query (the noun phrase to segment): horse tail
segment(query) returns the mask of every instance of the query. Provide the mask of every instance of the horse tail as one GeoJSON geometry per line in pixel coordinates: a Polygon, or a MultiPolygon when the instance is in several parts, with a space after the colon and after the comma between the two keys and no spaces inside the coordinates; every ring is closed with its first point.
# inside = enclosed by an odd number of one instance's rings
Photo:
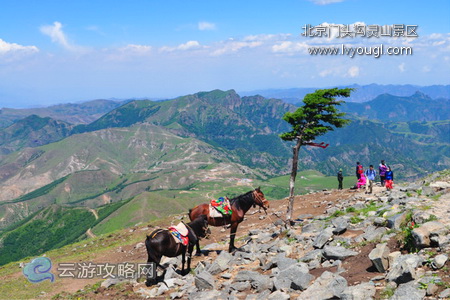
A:
{"type": "Polygon", "coordinates": [[[146,237],[145,245],[147,250],[148,257],[148,261],[151,262],[155,263],[156,267],[159,267],[164,270],[165,269],[158,261],[158,259],[154,252],[152,247],[151,245],[151,241],[158,233],[162,231],[162,229],[161,229],[154,231],[154,232],[146,237]]]}

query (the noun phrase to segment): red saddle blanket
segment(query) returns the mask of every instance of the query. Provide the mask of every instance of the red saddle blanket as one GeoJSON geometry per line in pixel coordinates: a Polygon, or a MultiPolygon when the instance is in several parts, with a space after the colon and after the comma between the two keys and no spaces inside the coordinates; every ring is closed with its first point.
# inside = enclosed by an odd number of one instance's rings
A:
{"type": "Polygon", "coordinates": [[[189,242],[188,234],[188,230],[185,224],[181,222],[177,226],[173,226],[168,228],[169,231],[172,235],[177,243],[181,243],[185,246],[187,246],[189,242]]]}

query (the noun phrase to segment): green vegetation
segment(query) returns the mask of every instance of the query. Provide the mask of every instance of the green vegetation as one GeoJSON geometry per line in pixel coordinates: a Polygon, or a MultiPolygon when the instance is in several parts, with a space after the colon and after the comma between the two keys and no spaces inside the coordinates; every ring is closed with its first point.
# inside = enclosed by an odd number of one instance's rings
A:
{"type": "Polygon", "coordinates": [[[401,230],[401,234],[403,243],[403,248],[409,252],[410,253],[414,253],[418,251],[419,250],[415,244],[412,234],[413,229],[419,227],[419,225],[415,224],[412,221],[412,213],[411,211],[407,213],[404,223],[400,226],[401,230]]]}
{"type": "Polygon", "coordinates": [[[34,214],[23,221],[8,228],[8,231],[4,231],[0,237],[3,239],[2,246],[0,253],[0,265],[21,259],[27,256],[33,256],[38,255],[52,249],[59,248],[63,246],[74,242],[84,235],[87,230],[99,223],[115,211],[133,199],[129,199],[124,201],[103,206],[98,211],[98,217],[97,221],[93,213],[83,208],[70,208],[53,205],[34,214]]]}
{"type": "Polygon", "coordinates": [[[40,212],[39,217],[31,221],[8,233],[4,234],[2,251],[0,253],[0,266],[11,261],[15,261],[27,256],[38,255],[46,251],[66,245],[73,242],[83,234],[95,221],[94,215],[85,209],[67,209],[56,206],[52,206],[40,212]]]}

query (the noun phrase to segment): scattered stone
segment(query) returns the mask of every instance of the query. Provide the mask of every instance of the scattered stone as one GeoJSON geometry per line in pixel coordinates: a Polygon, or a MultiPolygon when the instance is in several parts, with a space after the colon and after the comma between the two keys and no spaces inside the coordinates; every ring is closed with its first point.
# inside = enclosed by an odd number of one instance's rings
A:
{"type": "Polygon", "coordinates": [[[317,249],[315,250],[309,251],[306,255],[301,258],[300,257],[300,261],[308,263],[308,262],[315,261],[321,261],[323,257],[322,250],[317,249]]]}
{"type": "Polygon", "coordinates": [[[317,221],[310,223],[302,227],[302,233],[307,233],[318,232],[322,231],[325,227],[325,223],[323,222],[322,222],[317,221]]]}
{"type": "Polygon", "coordinates": [[[394,300],[421,300],[425,297],[426,293],[426,289],[420,289],[418,284],[415,282],[409,282],[411,283],[400,284],[395,291],[394,295],[389,299],[394,300]]]}
{"type": "Polygon", "coordinates": [[[412,216],[412,221],[416,222],[414,223],[417,224],[422,224],[429,220],[430,216],[431,216],[428,212],[419,210],[420,211],[415,211],[412,216]]]}
{"type": "Polygon", "coordinates": [[[406,255],[402,255],[397,258],[394,263],[386,277],[386,281],[393,281],[399,284],[406,283],[410,281],[414,280],[418,278],[418,276],[416,272],[416,268],[421,264],[423,260],[420,256],[412,254],[408,254],[406,255]]]}
{"type": "Polygon", "coordinates": [[[229,267],[230,261],[234,258],[231,254],[226,251],[221,251],[221,252],[214,262],[211,265],[208,269],[208,272],[214,275],[218,274],[228,269],[229,267]]]}
{"type": "Polygon", "coordinates": [[[413,229],[412,234],[414,241],[415,245],[419,248],[423,248],[430,247],[432,244],[431,240],[433,236],[444,235],[448,233],[448,230],[443,223],[437,221],[425,222],[422,226],[413,229]]]}
{"type": "Polygon", "coordinates": [[[388,256],[389,266],[393,267],[395,260],[396,262],[397,258],[401,256],[401,252],[399,251],[393,251],[395,252],[391,252],[388,256]]]}
{"type": "Polygon", "coordinates": [[[340,296],[344,291],[347,287],[347,281],[342,276],[326,271],[319,277],[315,280],[313,284],[306,289],[297,299],[299,300],[322,299],[330,299],[335,298],[339,299],[340,296]]]}
{"type": "Polygon", "coordinates": [[[364,234],[361,236],[367,241],[373,241],[380,240],[387,230],[387,229],[383,227],[379,227],[377,228],[373,226],[368,226],[364,234]]]}
{"type": "Polygon", "coordinates": [[[374,225],[378,227],[382,227],[386,225],[387,224],[387,220],[385,218],[381,217],[376,217],[373,222],[374,225]]]}
{"type": "Polygon", "coordinates": [[[281,291],[288,292],[292,289],[293,290],[305,290],[310,284],[314,277],[309,273],[309,268],[305,265],[293,265],[287,268],[286,268],[277,274],[274,280],[274,285],[276,289],[281,291]]]}
{"type": "Polygon", "coordinates": [[[269,295],[268,300],[286,300],[290,299],[290,295],[289,294],[276,290],[278,291],[276,291],[269,295]]]}
{"type": "Polygon", "coordinates": [[[335,227],[332,232],[334,234],[341,234],[345,232],[347,230],[348,226],[348,222],[347,218],[341,217],[339,217],[332,220],[332,222],[333,226],[335,227]]]}
{"type": "Polygon", "coordinates": [[[140,242],[136,244],[134,248],[137,249],[144,248],[145,247],[145,243],[144,242],[140,242]]]}
{"type": "Polygon", "coordinates": [[[440,269],[444,266],[448,259],[448,256],[444,254],[440,254],[433,258],[431,265],[433,269],[440,269]]]}
{"type": "Polygon", "coordinates": [[[324,247],[324,246],[333,236],[333,229],[332,227],[328,227],[323,231],[314,239],[313,243],[313,247],[316,248],[320,249],[324,247]]]}
{"type": "Polygon", "coordinates": [[[450,288],[448,288],[446,289],[439,294],[439,298],[449,298],[450,296],[450,288]]]}
{"type": "Polygon", "coordinates": [[[376,293],[376,289],[373,283],[367,282],[366,283],[362,283],[354,286],[347,287],[340,296],[340,300],[349,300],[368,299],[373,299],[376,293]]]}
{"type": "Polygon", "coordinates": [[[211,243],[213,244],[209,244],[203,247],[202,250],[209,250],[207,251],[216,250],[220,250],[224,247],[223,246],[217,243],[211,243]]]}
{"type": "Polygon", "coordinates": [[[218,299],[221,293],[220,292],[216,290],[211,290],[213,291],[202,291],[191,293],[188,295],[188,299],[191,300],[196,300],[200,299],[205,300],[213,300],[218,299]]]}
{"type": "Polygon", "coordinates": [[[407,213],[406,212],[402,212],[402,213],[392,216],[387,219],[387,227],[393,229],[391,228],[398,230],[400,229],[401,224],[405,222],[407,213]]]}
{"type": "Polygon", "coordinates": [[[378,271],[378,272],[383,273],[389,268],[389,263],[388,256],[390,252],[389,247],[388,249],[387,244],[383,243],[381,244],[377,244],[375,248],[370,252],[369,257],[375,267],[378,271]]]}
{"type": "Polygon", "coordinates": [[[203,290],[214,289],[215,287],[215,278],[210,273],[206,271],[202,271],[201,273],[195,276],[195,285],[199,290],[203,290]]]}
{"type": "Polygon", "coordinates": [[[328,259],[337,259],[342,260],[348,257],[357,255],[359,253],[340,246],[325,246],[323,250],[323,256],[328,259]]]}

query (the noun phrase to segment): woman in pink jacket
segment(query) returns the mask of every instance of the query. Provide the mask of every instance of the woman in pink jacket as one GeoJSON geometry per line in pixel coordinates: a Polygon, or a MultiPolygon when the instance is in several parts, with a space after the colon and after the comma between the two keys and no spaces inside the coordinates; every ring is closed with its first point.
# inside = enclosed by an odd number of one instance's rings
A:
{"type": "Polygon", "coordinates": [[[361,187],[366,185],[366,178],[363,173],[362,175],[361,173],[361,175],[357,183],[357,189],[361,188],[361,187]]]}

